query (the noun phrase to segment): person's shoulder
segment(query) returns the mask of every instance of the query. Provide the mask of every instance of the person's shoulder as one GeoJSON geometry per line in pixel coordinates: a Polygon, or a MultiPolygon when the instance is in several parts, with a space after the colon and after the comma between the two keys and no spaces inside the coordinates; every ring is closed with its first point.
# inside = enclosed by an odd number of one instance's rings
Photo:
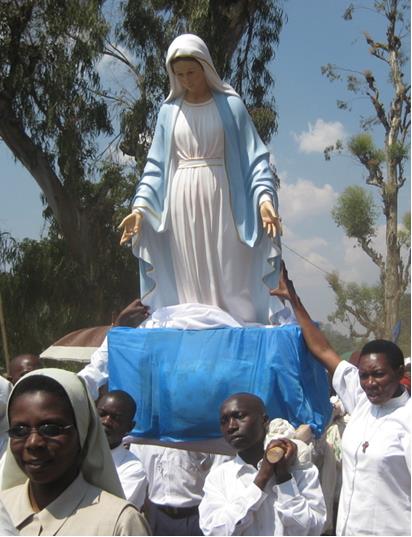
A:
{"type": "Polygon", "coordinates": [[[144,472],[143,465],[139,458],[135,454],[131,452],[128,449],[124,449],[124,453],[122,453],[121,460],[115,460],[115,465],[119,473],[123,474],[132,475],[134,474],[139,475],[144,472]]]}
{"type": "Polygon", "coordinates": [[[206,479],[212,479],[216,478],[217,479],[222,476],[231,474],[236,473],[239,469],[239,463],[235,461],[237,460],[232,458],[219,464],[213,466],[208,474],[206,479]]]}
{"type": "Polygon", "coordinates": [[[112,512],[114,508],[120,512],[128,506],[135,507],[131,503],[126,500],[108,492],[102,489],[98,489],[99,491],[98,497],[96,499],[101,506],[103,507],[107,506],[111,506],[112,512]]]}
{"type": "Polygon", "coordinates": [[[96,502],[99,506],[101,513],[107,513],[107,517],[118,517],[121,515],[126,513],[131,516],[140,515],[140,513],[136,507],[130,502],[125,499],[121,498],[99,488],[99,493],[96,498],[96,502]]]}
{"type": "Polygon", "coordinates": [[[94,508],[95,516],[99,517],[99,526],[105,534],[120,535],[149,535],[147,523],[144,517],[135,505],[124,499],[116,496],[104,490],[91,486],[97,493],[92,504],[87,508],[94,508]]]}

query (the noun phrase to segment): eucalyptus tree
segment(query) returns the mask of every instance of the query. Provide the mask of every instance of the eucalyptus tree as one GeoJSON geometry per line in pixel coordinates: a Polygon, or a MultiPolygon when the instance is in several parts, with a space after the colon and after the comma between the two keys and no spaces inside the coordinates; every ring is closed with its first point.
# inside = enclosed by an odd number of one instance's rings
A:
{"type": "MultiPolygon", "coordinates": [[[[321,69],[331,81],[346,80],[348,91],[365,96],[371,105],[372,115],[361,119],[362,132],[352,137],[345,148],[341,141],[325,150],[325,155],[328,159],[333,149],[341,152],[346,149],[364,169],[366,185],[377,188],[382,202],[381,208],[374,202],[373,198],[364,188],[357,186],[348,187],[340,196],[332,212],[335,222],[344,229],[347,236],[356,239],[358,245],[379,269],[379,282],[374,286],[343,283],[336,272],[328,277],[329,283],[336,294],[337,308],[331,319],[339,319],[350,324],[353,335],[390,337],[399,317],[401,299],[408,289],[410,276],[410,215],[405,215],[402,226],[398,212],[398,200],[401,189],[408,179],[407,167],[409,156],[410,128],[410,84],[405,78],[406,61],[405,42],[408,47],[410,36],[410,2],[403,0],[375,0],[366,6],[362,4],[351,4],[344,13],[345,20],[351,20],[358,9],[367,8],[385,19],[384,38],[372,37],[368,32],[364,32],[364,39],[371,55],[386,67],[386,77],[381,79],[370,69],[358,72],[328,64],[321,69]],[[372,242],[376,235],[379,214],[383,214],[385,221],[385,252],[381,255],[372,242]],[[356,321],[365,329],[362,334],[356,333],[356,321]],[[385,99],[384,95],[388,89],[390,97],[385,99]],[[380,144],[376,141],[379,137],[384,141],[380,144]]],[[[337,105],[342,109],[350,109],[348,102],[339,100],[337,105]]]]}

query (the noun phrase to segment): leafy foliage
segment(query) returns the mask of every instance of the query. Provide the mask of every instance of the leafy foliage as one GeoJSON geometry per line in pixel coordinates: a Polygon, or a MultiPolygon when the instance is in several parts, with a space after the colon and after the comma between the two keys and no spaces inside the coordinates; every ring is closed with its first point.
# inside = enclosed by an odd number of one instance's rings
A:
{"type": "Polygon", "coordinates": [[[321,323],[321,329],[324,334],[334,350],[340,355],[351,352],[356,351],[359,347],[359,341],[337,331],[332,324],[326,323],[321,323]]]}
{"type": "Polygon", "coordinates": [[[75,190],[80,181],[84,178],[86,162],[95,154],[95,137],[102,132],[110,133],[112,129],[105,104],[95,93],[100,87],[99,77],[94,65],[102,49],[107,29],[107,25],[100,12],[101,1],[92,0],[86,1],[55,2],[48,0],[25,0],[15,1],[3,0],[0,5],[0,98],[10,106],[21,126],[34,142],[42,148],[50,162],[57,166],[62,181],[69,181],[71,190],[75,190]]]}
{"type": "Polygon", "coordinates": [[[373,196],[360,186],[348,186],[345,190],[339,197],[335,206],[332,210],[332,216],[335,222],[338,226],[343,227],[347,236],[353,238],[357,238],[368,239],[376,235],[375,227],[378,215],[378,209],[373,199],[373,196]]]}
{"type": "Polygon", "coordinates": [[[327,318],[331,322],[341,322],[348,326],[351,337],[363,337],[368,338],[372,333],[377,337],[383,337],[384,333],[384,300],[382,285],[371,286],[363,284],[351,283],[345,283],[340,280],[339,276],[336,272],[328,275],[327,280],[336,295],[336,311],[327,318]],[[367,331],[361,334],[356,327],[357,321],[367,331]]]}

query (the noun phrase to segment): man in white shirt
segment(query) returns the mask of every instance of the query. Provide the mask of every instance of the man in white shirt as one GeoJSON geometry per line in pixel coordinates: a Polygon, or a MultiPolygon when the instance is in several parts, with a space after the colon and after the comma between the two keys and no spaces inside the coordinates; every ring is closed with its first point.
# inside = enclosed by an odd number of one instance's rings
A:
{"type": "Polygon", "coordinates": [[[203,495],[203,487],[205,479],[211,468],[231,458],[229,456],[217,455],[159,446],[136,444],[130,444],[130,450],[137,456],[144,466],[148,482],[148,496],[149,500],[146,505],[147,509],[146,513],[153,535],[203,535],[200,529],[198,507],[203,495]]]}
{"type": "Polygon", "coordinates": [[[317,468],[309,462],[303,466],[296,464],[297,447],[293,441],[285,439],[272,440],[264,451],[264,441],[269,421],[263,401],[253,394],[242,393],[233,395],[222,404],[220,416],[222,432],[226,440],[237,452],[235,459],[224,463],[210,472],[205,481],[204,496],[199,507],[201,529],[205,535],[320,535],[326,520],[326,509],[319,481],[317,468]],[[270,463],[266,454],[275,447],[283,449],[283,456],[277,463],[270,463]]]}
{"type": "Polygon", "coordinates": [[[123,437],[134,427],[134,423],[133,419],[136,412],[136,404],[132,397],[124,391],[120,390],[116,390],[107,393],[97,402],[97,411],[109,442],[113,458],[126,499],[132,503],[138,508],[142,508],[146,495],[147,482],[145,472],[141,463],[135,455],[125,448],[122,442],[123,437]]]}

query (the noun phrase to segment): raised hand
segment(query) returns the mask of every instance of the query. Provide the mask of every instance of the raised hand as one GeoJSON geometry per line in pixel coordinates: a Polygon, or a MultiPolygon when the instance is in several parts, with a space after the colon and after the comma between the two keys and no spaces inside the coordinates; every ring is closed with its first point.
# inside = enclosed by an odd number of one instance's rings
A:
{"type": "Polygon", "coordinates": [[[148,306],[143,305],[140,299],[136,299],[120,312],[113,324],[115,326],[124,326],[131,327],[135,328],[145,320],[149,315],[149,310],[148,306]]]}
{"type": "Polygon", "coordinates": [[[282,259],[278,287],[270,290],[270,295],[275,296],[279,298],[284,301],[285,299],[290,301],[296,297],[296,292],[292,281],[289,279],[287,270],[284,262],[282,259]]]}

